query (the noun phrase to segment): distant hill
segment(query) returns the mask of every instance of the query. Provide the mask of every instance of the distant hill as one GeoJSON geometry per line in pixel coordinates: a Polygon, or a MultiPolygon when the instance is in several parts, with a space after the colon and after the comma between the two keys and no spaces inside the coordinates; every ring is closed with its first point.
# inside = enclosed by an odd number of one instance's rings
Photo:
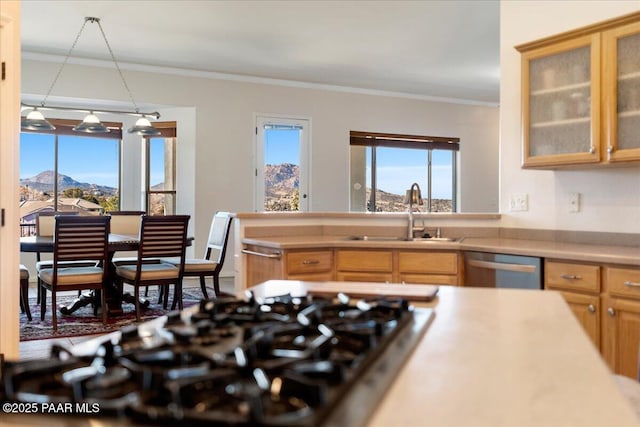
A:
{"type": "MultiPolygon", "coordinates": [[[[88,192],[112,195],[117,193],[117,189],[112,187],[79,182],[68,176],[62,174],[58,174],[58,190],[63,191],[70,188],[78,188],[88,192]]],[[[48,170],[49,171],[44,171],[33,177],[20,180],[20,186],[28,186],[30,189],[42,192],[52,192],[55,174],[54,171],[48,170]]]]}
{"type": "Polygon", "coordinates": [[[299,188],[299,166],[288,163],[282,163],[284,164],[272,165],[265,165],[265,182],[266,196],[276,197],[281,194],[286,194],[291,192],[291,189],[295,189],[299,188]]]}

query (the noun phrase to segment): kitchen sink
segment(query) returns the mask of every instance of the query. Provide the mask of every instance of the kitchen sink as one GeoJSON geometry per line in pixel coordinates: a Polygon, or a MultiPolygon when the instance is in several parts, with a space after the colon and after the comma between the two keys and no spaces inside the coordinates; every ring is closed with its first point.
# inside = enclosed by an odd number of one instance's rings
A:
{"type": "Polygon", "coordinates": [[[417,238],[413,238],[413,241],[426,242],[460,242],[464,239],[463,238],[455,237],[421,237],[417,238]]]}
{"type": "Polygon", "coordinates": [[[408,237],[384,236],[376,236],[361,235],[357,236],[348,236],[344,238],[345,240],[358,241],[404,241],[427,242],[460,242],[464,238],[452,237],[418,237],[411,239],[406,238],[408,237]]]}
{"type": "Polygon", "coordinates": [[[362,241],[405,241],[409,240],[405,237],[383,236],[373,236],[364,235],[360,236],[349,236],[345,238],[345,240],[362,241]]]}

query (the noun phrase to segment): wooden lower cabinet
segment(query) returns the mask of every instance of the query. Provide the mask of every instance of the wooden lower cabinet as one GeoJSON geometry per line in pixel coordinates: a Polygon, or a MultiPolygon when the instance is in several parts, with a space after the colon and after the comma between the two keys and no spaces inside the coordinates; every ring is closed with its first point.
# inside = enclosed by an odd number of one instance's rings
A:
{"type": "Polygon", "coordinates": [[[397,281],[401,283],[454,285],[456,286],[460,284],[460,278],[462,257],[457,252],[415,251],[398,251],[398,277],[397,281]]]}
{"type": "Polygon", "coordinates": [[[286,269],[287,273],[286,278],[292,280],[321,281],[330,281],[334,279],[333,254],[333,250],[321,250],[319,251],[300,251],[288,252],[286,255],[286,269]]]}
{"type": "Polygon", "coordinates": [[[606,296],[602,300],[603,311],[602,318],[602,343],[601,352],[610,369],[614,372],[638,380],[638,370],[640,343],[640,301],[606,296]]]}
{"type": "Polygon", "coordinates": [[[254,286],[268,280],[275,279],[281,279],[285,278],[285,272],[283,258],[281,251],[269,248],[249,246],[242,250],[246,256],[245,261],[246,283],[247,288],[254,286]]]}
{"type": "Polygon", "coordinates": [[[640,352],[640,268],[630,267],[607,266],[603,270],[603,283],[604,293],[602,299],[602,344],[601,348],[602,354],[607,363],[614,372],[638,380],[638,368],[640,352]]]}
{"type": "Polygon", "coordinates": [[[393,282],[393,251],[387,250],[336,250],[336,281],[386,282],[393,282]]]}
{"type": "Polygon", "coordinates": [[[329,281],[334,280],[333,250],[299,251],[282,251],[269,248],[248,246],[243,252],[246,256],[247,287],[254,286],[267,280],[276,279],[302,280],[309,281],[329,281]]]}
{"type": "Polygon", "coordinates": [[[600,349],[600,315],[601,311],[600,306],[600,296],[587,295],[571,292],[560,291],[563,297],[569,306],[571,310],[597,349],[600,349]]]}
{"type": "Polygon", "coordinates": [[[600,329],[601,312],[600,305],[601,277],[601,265],[578,262],[569,262],[562,260],[552,260],[546,259],[544,270],[544,289],[560,291],[568,305],[596,348],[600,349],[601,336],[600,329]]]}

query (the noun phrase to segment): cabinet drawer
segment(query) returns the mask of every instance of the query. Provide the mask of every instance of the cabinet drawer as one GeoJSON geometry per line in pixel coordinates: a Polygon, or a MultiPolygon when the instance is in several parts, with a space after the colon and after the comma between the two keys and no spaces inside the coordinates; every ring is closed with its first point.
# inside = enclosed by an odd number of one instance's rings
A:
{"type": "Polygon", "coordinates": [[[593,292],[600,292],[600,266],[594,265],[572,263],[568,263],[552,261],[547,261],[545,265],[545,287],[552,289],[562,289],[593,292]]]}
{"type": "Polygon", "coordinates": [[[640,298],[640,269],[611,267],[605,267],[604,272],[604,289],[611,294],[626,297],[640,298]]]}
{"type": "Polygon", "coordinates": [[[355,282],[370,282],[393,283],[393,277],[392,273],[386,273],[382,272],[378,273],[366,272],[336,272],[336,281],[355,282]]]}
{"type": "Polygon", "coordinates": [[[447,285],[458,286],[458,277],[455,275],[424,274],[404,274],[400,274],[400,282],[408,285],[415,284],[424,284],[447,285]]]}
{"type": "Polygon", "coordinates": [[[391,251],[369,251],[347,250],[339,250],[336,255],[337,271],[353,271],[384,272],[392,273],[393,263],[393,256],[391,251]]]}
{"type": "Polygon", "coordinates": [[[400,252],[398,261],[399,263],[399,272],[401,273],[452,274],[456,274],[458,270],[458,257],[456,253],[444,252],[400,252]]]}
{"type": "Polygon", "coordinates": [[[289,274],[298,274],[324,272],[332,270],[333,258],[333,251],[305,251],[303,252],[292,252],[287,254],[287,270],[289,274]]]}

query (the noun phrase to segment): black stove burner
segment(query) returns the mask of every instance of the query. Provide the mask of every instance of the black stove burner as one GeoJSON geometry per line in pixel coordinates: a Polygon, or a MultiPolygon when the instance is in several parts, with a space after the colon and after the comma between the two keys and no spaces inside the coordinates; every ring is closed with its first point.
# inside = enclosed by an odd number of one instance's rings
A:
{"type": "Polygon", "coordinates": [[[250,295],[248,301],[226,298],[201,301],[198,311],[186,317],[177,312],[168,314],[166,324],[151,337],[138,335],[138,327],[123,328],[118,343],[104,343],[92,357],[67,356],[56,347],[54,357],[48,361],[8,362],[2,367],[5,400],[16,402],[38,402],[47,401],[100,403],[101,414],[147,424],[262,426],[319,426],[363,373],[400,331],[412,322],[412,311],[405,300],[376,298],[352,302],[342,294],[337,301],[322,298],[282,296],[259,300],[250,295]]]}

